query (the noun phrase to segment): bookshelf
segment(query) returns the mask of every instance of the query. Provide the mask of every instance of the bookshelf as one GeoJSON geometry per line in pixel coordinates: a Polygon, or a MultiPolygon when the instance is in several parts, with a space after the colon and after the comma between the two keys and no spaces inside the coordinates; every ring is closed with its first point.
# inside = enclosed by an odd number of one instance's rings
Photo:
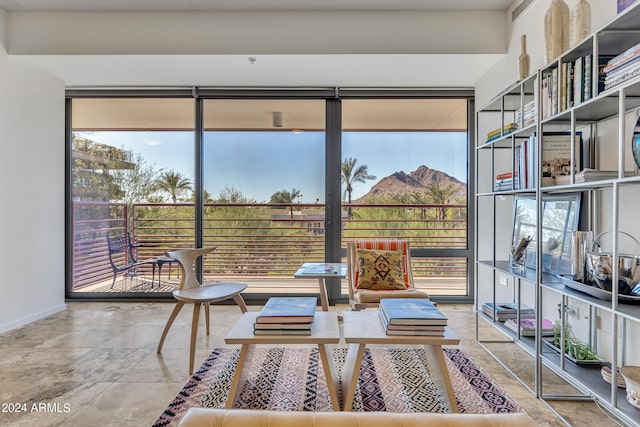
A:
{"type": "MultiPolygon", "coordinates": [[[[608,233],[602,249],[614,257],[628,253],[640,255],[640,248],[624,238],[623,231],[640,238],[637,216],[640,205],[640,175],[629,147],[640,112],[640,24],[640,4],[634,4],[572,48],[528,77],[507,87],[476,112],[476,229],[475,297],[477,322],[487,322],[503,333],[506,341],[519,345],[535,361],[531,392],[541,399],[594,399],[626,424],[640,427],[640,410],[626,401],[626,391],[604,381],[598,368],[574,363],[549,349],[543,342],[539,322],[534,337],[523,337],[481,310],[483,303],[511,303],[518,307],[533,307],[538,319],[558,320],[564,329],[569,324],[576,338],[589,345],[614,368],[640,363],[640,303],[618,300],[618,290],[615,286],[608,301],[567,286],[562,280],[571,272],[560,260],[564,257],[571,263],[570,228],[561,229],[552,246],[547,237],[531,250],[532,260],[524,271],[513,269],[508,256],[514,241],[513,227],[521,213],[515,210],[519,199],[534,199],[535,207],[530,226],[535,236],[544,236],[549,227],[542,218],[555,212],[544,210],[549,202],[573,198],[579,201],[577,230],[608,233]],[[544,156],[553,140],[560,135],[566,137],[564,157],[560,179],[550,176],[544,156]],[[562,395],[551,392],[542,375],[548,368],[576,389],[579,393],[562,395]],[[622,68],[611,66],[616,61],[626,63],[622,68]]],[[[498,359],[485,342],[478,331],[476,340],[498,359]]]]}

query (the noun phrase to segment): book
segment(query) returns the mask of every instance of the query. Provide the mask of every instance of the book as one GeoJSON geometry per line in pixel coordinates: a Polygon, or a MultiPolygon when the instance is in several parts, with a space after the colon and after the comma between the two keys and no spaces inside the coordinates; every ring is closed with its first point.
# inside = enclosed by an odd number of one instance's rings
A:
{"type": "Polygon", "coordinates": [[[619,13],[623,11],[636,1],[634,0],[617,0],[617,13],[619,13]]]}
{"type": "MultiPolygon", "coordinates": [[[[535,336],[536,320],[535,318],[528,318],[524,319],[520,318],[520,324],[517,323],[517,319],[508,319],[504,322],[505,327],[515,332],[520,332],[520,336],[535,336]]],[[[553,325],[551,321],[547,319],[542,319],[541,332],[541,336],[553,336],[553,325]]]]}
{"type": "Polygon", "coordinates": [[[489,142],[511,133],[519,128],[517,123],[507,123],[502,128],[498,128],[491,131],[487,133],[487,138],[486,142],[489,142]]]}
{"type": "MultiPolygon", "coordinates": [[[[504,173],[503,173],[496,175],[496,180],[500,180],[508,178],[512,178],[514,174],[511,172],[506,172],[504,173]]],[[[518,172],[516,172],[515,175],[516,177],[518,174],[518,172]]]]}
{"type": "Polygon", "coordinates": [[[316,311],[317,297],[271,297],[267,302],[256,319],[256,323],[274,323],[291,322],[295,323],[308,322],[312,322],[316,311]]]}
{"type": "Polygon", "coordinates": [[[593,59],[592,55],[588,55],[584,57],[584,72],[583,95],[582,97],[584,101],[589,100],[592,96],[592,87],[593,65],[593,59]]]}
{"type": "Polygon", "coordinates": [[[305,330],[279,329],[270,330],[266,329],[258,329],[254,331],[254,335],[286,335],[303,336],[307,336],[311,335],[311,329],[305,330]]]}
{"type": "Polygon", "coordinates": [[[444,336],[445,326],[408,325],[390,325],[382,310],[379,307],[378,311],[379,317],[387,335],[424,336],[444,336]]]}
{"type": "MultiPolygon", "coordinates": [[[[571,175],[571,136],[570,132],[546,132],[543,134],[542,147],[542,164],[541,162],[543,183],[544,186],[551,186],[556,185],[556,176],[561,175],[571,175]]],[[[582,145],[582,132],[575,132],[574,143],[575,143],[574,150],[574,174],[581,169],[582,145]]]]}
{"type": "Polygon", "coordinates": [[[583,83],[584,75],[583,62],[583,58],[581,57],[575,60],[574,64],[573,87],[573,104],[574,106],[579,104],[583,101],[582,97],[583,83]]]}
{"type": "MultiPolygon", "coordinates": [[[[502,302],[496,302],[496,320],[502,322],[508,319],[513,319],[517,318],[518,312],[518,308],[516,303],[502,302]]],[[[535,313],[533,309],[522,304],[519,311],[520,317],[522,319],[535,317],[535,313]]],[[[485,302],[482,306],[482,311],[491,318],[493,318],[493,302],[485,302]]]]}
{"type": "Polygon", "coordinates": [[[306,330],[304,329],[310,330],[312,326],[313,322],[297,323],[260,323],[256,322],[254,325],[254,330],[270,330],[287,329],[306,330]]]}
{"type": "MultiPolygon", "coordinates": [[[[574,175],[574,182],[577,183],[599,181],[599,180],[616,179],[618,178],[618,171],[585,169],[580,172],[574,175]]],[[[570,175],[556,176],[556,185],[566,185],[571,184],[570,175]]],[[[625,171],[624,174],[625,177],[634,175],[634,171],[625,171]]]]}
{"type": "Polygon", "coordinates": [[[405,325],[438,325],[445,326],[447,323],[447,317],[437,309],[430,300],[422,298],[384,298],[380,300],[380,309],[390,325],[402,324],[405,325]]]}

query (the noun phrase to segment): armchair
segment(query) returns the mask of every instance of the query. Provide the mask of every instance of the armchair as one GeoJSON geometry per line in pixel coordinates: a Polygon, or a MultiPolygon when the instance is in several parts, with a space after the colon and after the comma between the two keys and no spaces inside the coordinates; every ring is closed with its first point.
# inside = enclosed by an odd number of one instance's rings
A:
{"type": "MultiPolygon", "coordinates": [[[[409,243],[403,240],[359,240],[347,243],[347,276],[351,309],[358,310],[368,307],[377,307],[381,298],[429,298],[426,293],[415,289],[411,267],[411,263],[409,243]],[[397,280],[386,281],[392,285],[385,289],[378,289],[385,286],[365,286],[359,282],[362,273],[376,267],[368,264],[379,255],[387,255],[384,253],[380,254],[378,251],[392,252],[391,256],[400,263],[397,280]],[[360,248],[361,256],[357,254],[360,248]]],[[[382,260],[383,268],[387,269],[388,258],[376,258],[382,260]]]]}

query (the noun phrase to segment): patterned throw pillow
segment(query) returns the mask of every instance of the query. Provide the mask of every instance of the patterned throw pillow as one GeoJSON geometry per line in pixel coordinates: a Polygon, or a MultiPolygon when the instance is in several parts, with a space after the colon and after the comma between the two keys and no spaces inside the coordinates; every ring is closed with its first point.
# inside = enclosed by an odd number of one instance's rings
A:
{"type": "Polygon", "coordinates": [[[358,276],[357,289],[384,290],[402,290],[406,289],[404,282],[402,263],[402,253],[398,251],[357,249],[357,260],[358,276]]]}

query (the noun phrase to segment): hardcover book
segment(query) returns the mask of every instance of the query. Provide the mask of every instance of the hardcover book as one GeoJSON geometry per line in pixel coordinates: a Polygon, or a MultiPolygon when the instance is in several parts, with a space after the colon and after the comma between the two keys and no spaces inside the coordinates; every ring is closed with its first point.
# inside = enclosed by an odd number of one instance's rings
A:
{"type": "Polygon", "coordinates": [[[430,300],[421,298],[384,298],[380,300],[380,309],[387,320],[389,325],[438,325],[445,326],[447,323],[447,317],[436,308],[430,300]]]}
{"type": "MultiPolygon", "coordinates": [[[[516,303],[500,302],[496,302],[496,311],[497,321],[504,321],[508,319],[513,319],[517,318],[518,308],[516,303]]],[[[535,318],[535,313],[533,309],[523,305],[520,305],[520,318],[535,318]]],[[[482,309],[485,314],[493,318],[493,302],[486,302],[482,305],[482,309]]]]}
{"type": "MultiPolygon", "coordinates": [[[[556,180],[556,176],[561,175],[571,175],[571,134],[568,132],[544,132],[542,142],[542,180],[543,186],[550,186],[557,185],[556,180]]],[[[576,132],[574,142],[574,153],[575,157],[574,166],[575,174],[581,169],[582,140],[582,136],[581,132],[576,132]]]]}
{"type": "Polygon", "coordinates": [[[257,321],[254,325],[254,330],[278,330],[285,329],[306,330],[310,330],[312,326],[312,322],[296,323],[291,322],[289,323],[285,322],[281,323],[259,323],[257,321]]]}
{"type": "Polygon", "coordinates": [[[285,329],[276,329],[272,330],[264,329],[254,329],[254,335],[285,335],[304,336],[308,336],[312,334],[310,329],[305,330],[285,329]]]}
{"type": "MultiPolygon", "coordinates": [[[[505,327],[515,332],[519,331],[522,336],[535,336],[536,318],[528,318],[526,319],[520,319],[520,323],[519,326],[516,319],[507,319],[505,322],[505,327]]],[[[542,319],[541,332],[541,336],[553,336],[553,325],[551,321],[547,319],[542,319]]]]}
{"type": "Polygon", "coordinates": [[[275,323],[292,322],[297,323],[312,322],[316,309],[317,301],[317,297],[271,297],[264,306],[256,320],[256,323],[275,323]]]}
{"type": "Polygon", "coordinates": [[[380,319],[387,335],[431,336],[444,336],[445,326],[415,325],[389,325],[385,316],[381,309],[378,310],[380,319]]]}

